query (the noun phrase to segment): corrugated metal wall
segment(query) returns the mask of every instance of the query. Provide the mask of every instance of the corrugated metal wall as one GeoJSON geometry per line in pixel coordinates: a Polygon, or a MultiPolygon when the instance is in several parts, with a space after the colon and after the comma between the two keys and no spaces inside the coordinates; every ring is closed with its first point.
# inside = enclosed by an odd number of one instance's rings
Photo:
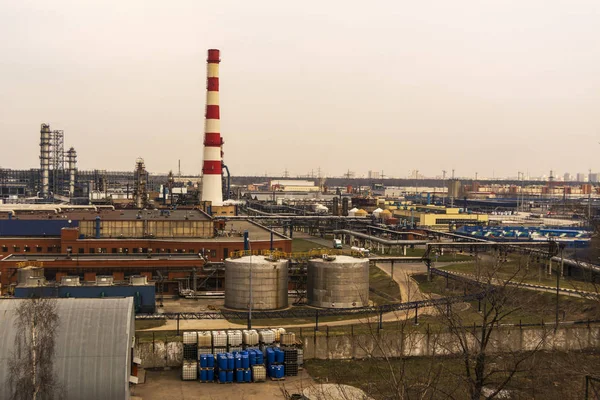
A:
{"type": "Polygon", "coordinates": [[[78,227],[78,222],[73,220],[70,225],[68,220],[16,220],[0,220],[0,236],[60,236],[62,228],[73,227],[78,227]]]}

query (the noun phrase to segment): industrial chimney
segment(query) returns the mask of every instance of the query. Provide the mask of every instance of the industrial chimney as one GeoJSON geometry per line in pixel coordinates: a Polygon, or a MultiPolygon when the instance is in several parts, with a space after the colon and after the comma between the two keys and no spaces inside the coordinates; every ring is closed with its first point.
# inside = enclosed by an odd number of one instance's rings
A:
{"type": "Polygon", "coordinates": [[[75,149],[71,147],[66,154],[67,156],[67,160],[69,176],[69,197],[74,197],[75,189],[76,172],[77,156],[75,149]]]}
{"type": "Polygon", "coordinates": [[[51,135],[50,126],[47,124],[41,124],[40,137],[40,153],[41,185],[41,196],[45,198],[49,197],[49,180],[50,160],[51,156],[50,152],[51,142],[51,135]]]}
{"type": "Polygon", "coordinates": [[[220,206],[223,204],[222,183],[222,146],[223,142],[220,133],[219,89],[219,73],[220,51],[215,49],[208,50],[207,69],[207,95],[205,119],[205,129],[204,142],[202,190],[201,201],[211,201],[213,206],[220,206]]]}

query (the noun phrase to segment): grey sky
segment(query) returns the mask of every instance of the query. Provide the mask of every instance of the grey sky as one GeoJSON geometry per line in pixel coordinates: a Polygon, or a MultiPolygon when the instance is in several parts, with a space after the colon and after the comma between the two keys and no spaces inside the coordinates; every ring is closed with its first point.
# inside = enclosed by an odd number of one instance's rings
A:
{"type": "Polygon", "coordinates": [[[599,171],[600,129],[600,2],[594,0],[353,1],[170,1],[0,0],[0,130],[4,149],[0,166],[23,169],[38,166],[39,124],[45,122],[65,131],[65,145],[77,148],[80,169],[132,170],[137,156],[143,157],[150,171],[176,170],[180,158],[183,173],[199,173],[201,165],[207,48],[221,48],[221,113],[225,160],[234,175],[281,173],[287,168],[293,176],[321,168],[326,174],[340,175],[348,169],[362,174],[371,169],[404,178],[413,168],[430,177],[455,167],[457,175],[517,175],[518,169],[539,176],[552,168],[557,172],[599,171]]]}

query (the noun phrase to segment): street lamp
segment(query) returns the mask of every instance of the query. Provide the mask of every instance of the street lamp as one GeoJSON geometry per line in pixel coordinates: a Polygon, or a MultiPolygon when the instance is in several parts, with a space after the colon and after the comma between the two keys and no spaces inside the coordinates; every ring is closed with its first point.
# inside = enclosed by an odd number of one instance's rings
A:
{"type": "Polygon", "coordinates": [[[252,329],[252,300],[253,302],[252,293],[252,256],[251,243],[249,238],[248,237],[247,244],[248,242],[248,247],[250,251],[250,255],[249,282],[249,293],[248,314],[248,320],[247,322],[248,330],[252,329]]]}

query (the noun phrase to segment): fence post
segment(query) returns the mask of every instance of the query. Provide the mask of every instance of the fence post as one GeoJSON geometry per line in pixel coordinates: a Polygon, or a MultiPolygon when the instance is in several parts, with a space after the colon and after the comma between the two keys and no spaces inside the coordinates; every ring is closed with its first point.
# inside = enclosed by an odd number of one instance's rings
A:
{"type": "Polygon", "coordinates": [[[418,302],[415,306],[415,311],[414,324],[417,325],[418,325],[418,302]]]}
{"type": "Polygon", "coordinates": [[[318,325],[319,319],[319,311],[317,308],[315,315],[315,331],[318,331],[319,329],[318,325]]]}

